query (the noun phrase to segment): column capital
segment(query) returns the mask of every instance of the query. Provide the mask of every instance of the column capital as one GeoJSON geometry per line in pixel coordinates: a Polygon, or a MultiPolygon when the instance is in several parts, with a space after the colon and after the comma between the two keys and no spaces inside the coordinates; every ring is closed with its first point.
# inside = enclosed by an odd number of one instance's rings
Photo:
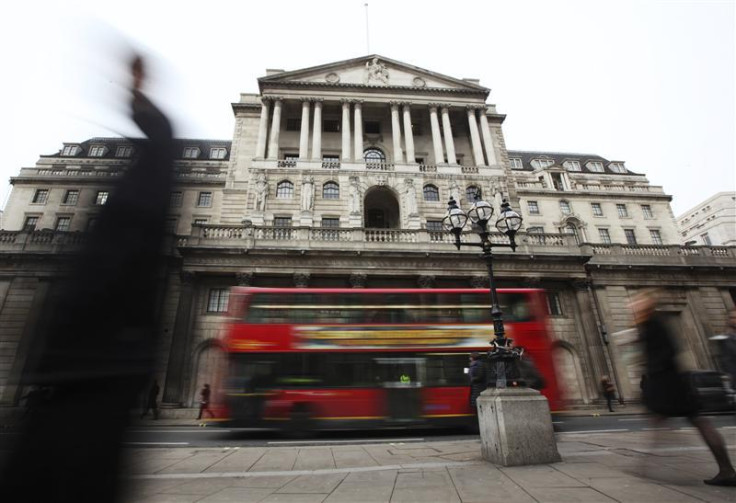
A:
{"type": "Polygon", "coordinates": [[[401,102],[401,104],[406,110],[406,108],[410,108],[413,103],[409,101],[405,101],[401,102]]]}
{"type": "Polygon", "coordinates": [[[313,99],[314,98],[308,97],[303,97],[299,100],[303,103],[311,103],[313,99]]]}
{"type": "Polygon", "coordinates": [[[324,98],[318,97],[314,97],[309,99],[316,104],[316,103],[320,103],[321,104],[324,100],[324,98]]]}
{"type": "Polygon", "coordinates": [[[342,98],[341,97],[340,102],[343,106],[351,104],[353,100],[352,100],[348,98],[342,98]]]}
{"type": "Polygon", "coordinates": [[[362,99],[352,99],[351,102],[357,106],[362,105],[362,103],[365,101],[362,99]]]}
{"type": "Polygon", "coordinates": [[[470,104],[466,104],[465,106],[468,111],[472,110],[473,111],[477,110],[481,110],[485,109],[485,105],[470,104]]]}
{"type": "Polygon", "coordinates": [[[266,100],[270,102],[279,102],[283,101],[283,97],[279,96],[269,95],[267,95],[262,97],[262,100],[266,100]]]}
{"type": "Polygon", "coordinates": [[[394,110],[398,110],[398,108],[401,104],[401,102],[392,100],[393,101],[389,101],[388,103],[392,111],[394,110]]]}

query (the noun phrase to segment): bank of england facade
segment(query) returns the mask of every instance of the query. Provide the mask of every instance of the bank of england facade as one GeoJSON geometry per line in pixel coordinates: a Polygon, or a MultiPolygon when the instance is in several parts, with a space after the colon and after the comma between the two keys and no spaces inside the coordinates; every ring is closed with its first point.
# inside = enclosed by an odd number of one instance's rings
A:
{"type": "MultiPolygon", "coordinates": [[[[517,250],[495,249],[495,270],[499,286],[544,288],[549,294],[550,323],[560,375],[572,405],[589,406],[601,399],[598,383],[603,375],[612,375],[621,394],[628,399],[638,399],[638,377],[612,340],[633,325],[626,303],[640,287],[663,286],[665,310],[680,334],[689,366],[712,369],[714,354],[708,338],[725,330],[726,316],[736,300],[736,247],[680,246],[669,195],[620,161],[593,154],[515,151],[506,149],[502,127],[505,116],[487,102],[490,90],[474,79],[459,79],[374,55],[293,71],[270,70],[258,81],[259,93],[245,93],[232,105],[235,121],[232,140],[178,139],[177,178],[169,216],[170,243],[160,305],[161,339],[159,382],[163,384],[163,401],[174,406],[192,406],[203,383],[212,381],[221,357],[222,324],[229,288],[236,285],[298,287],[404,288],[459,287],[488,288],[485,267],[472,250],[457,251],[441,225],[450,196],[467,210],[477,194],[498,208],[504,198],[524,217],[517,250]]],[[[136,156],[134,143],[124,138],[94,138],[78,143],[66,143],[58,153],[41,156],[35,167],[21,168],[4,213],[0,244],[0,404],[14,406],[23,391],[14,385],[33,350],[32,335],[43,319],[48,296],[107,196],[115,179],[136,156]]],[[[471,231],[464,239],[478,239],[471,231]]]]}

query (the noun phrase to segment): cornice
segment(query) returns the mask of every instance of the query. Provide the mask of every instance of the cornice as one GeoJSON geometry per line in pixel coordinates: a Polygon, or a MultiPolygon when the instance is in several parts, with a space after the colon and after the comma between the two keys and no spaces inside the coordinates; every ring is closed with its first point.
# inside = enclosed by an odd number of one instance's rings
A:
{"type": "Polygon", "coordinates": [[[339,89],[344,90],[351,89],[375,91],[391,90],[433,95],[452,94],[466,94],[487,97],[490,92],[481,90],[428,87],[402,86],[383,85],[379,86],[373,85],[352,83],[348,84],[338,83],[296,81],[282,82],[275,82],[271,81],[267,83],[267,87],[272,88],[286,89],[294,87],[301,88],[307,87],[318,89],[339,89]]]}

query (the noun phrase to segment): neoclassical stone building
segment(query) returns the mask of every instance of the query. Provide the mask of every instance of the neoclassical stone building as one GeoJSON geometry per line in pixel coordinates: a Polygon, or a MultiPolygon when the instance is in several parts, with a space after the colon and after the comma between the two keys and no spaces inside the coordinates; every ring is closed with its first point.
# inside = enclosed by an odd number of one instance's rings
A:
{"type": "MultiPolygon", "coordinates": [[[[550,318],[560,370],[570,401],[583,405],[599,400],[599,377],[611,374],[624,397],[638,397],[638,378],[611,341],[632,324],[626,302],[638,288],[657,285],[666,288],[665,310],[679,331],[691,365],[707,369],[715,365],[708,337],[723,330],[727,313],[736,300],[736,248],[709,246],[681,247],[668,195],[620,162],[589,154],[514,151],[506,149],[502,127],[505,116],[486,102],[491,91],[472,79],[458,79],[375,55],[294,71],[270,70],[258,80],[259,94],[244,94],[232,106],[236,121],[232,140],[178,139],[177,184],[171,200],[170,229],[172,236],[160,310],[162,333],[160,381],[164,383],[164,402],[191,406],[202,383],[211,380],[219,361],[222,323],[229,288],[234,285],[313,287],[488,287],[483,265],[472,251],[457,251],[440,225],[451,195],[467,210],[477,192],[497,208],[504,197],[525,217],[516,252],[498,248],[495,268],[501,287],[542,287],[548,290],[550,318]]],[[[65,143],[61,152],[41,156],[35,167],[21,168],[5,211],[0,236],[0,398],[5,405],[16,404],[21,391],[14,384],[33,349],[32,335],[43,318],[47,299],[69,256],[83,239],[116,178],[135,157],[135,143],[123,138],[95,138],[79,143],[65,143]]]]}

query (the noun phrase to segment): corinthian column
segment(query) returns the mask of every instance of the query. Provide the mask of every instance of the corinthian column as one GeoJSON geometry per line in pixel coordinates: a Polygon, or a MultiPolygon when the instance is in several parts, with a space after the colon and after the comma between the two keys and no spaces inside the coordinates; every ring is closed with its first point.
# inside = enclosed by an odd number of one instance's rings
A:
{"type": "Polygon", "coordinates": [[[469,128],[474,158],[476,166],[485,166],[485,161],[483,155],[480,137],[477,123],[475,107],[473,106],[467,106],[467,115],[469,124],[469,128]]]}
{"type": "Polygon", "coordinates": [[[310,102],[308,99],[304,99],[302,103],[302,110],[300,130],[300,136],[299,159],[304,160],[308,159],[309,130],[310,102]]]}
{"type": "Polygon", "coordinates": [[[269,100],[263,97],[262,101],[262,105],[256,150],[256,158],[263,159],[265,158],[266,148],[266,143],[268,123],[269,107],[269,100]]]}
{"type": "Polygon", "coordinates": [[[268,160],[276,160],[278,156],[279,139],[280,129],[280,124],[282,101],[280,98],[275,98],[274,104],[269,143],[268,150],[268,160]]]}
{"type": "Polygon", "coordinates": [[[412,128],[410,106],[407,102],[403,106],[404,133],[405,135],[406,159],[406,163],[416,163],[412,128]]]}
{"type": "Polygon", "coordinates": [[[322,130],[321,123],[322,101],[321,99],[316,99],[314,103],[314,118],[313,127],[312,150],[312,159],[321,161],[322,157],[321,148],[321,134],[322,130]]]}
{"type": "Polygon", "coordinates": [[[447,154],[447,160],[449,164],[457,164],[453,138],[448,108],[445,106],[441,109],[442,115],[442,119],[444,132],[445,146],[447,154]]]}
{"type": "Polygon", "coordinates": [[[435,161],[435,164],[442,164],[444,160],[442,142],[436,105],[429,105],[430,115],[430,120],[433,144],[435,161]]]}
{"type": "Polygon", "coordinates": [[[495,149],[492,138],[487,117],[484,109],[481,109],[480,114],[481,129],[485,152],[488,163],[490,166],[498,164],[495,153],[495,149]]]}
{"type": "Polygon", "coordinates": [[[401,147],[401,138],[399,114],[399,105],[395,102],[391,102],[392,130],[393,141],[394,161],[396,163],[403,163],[403,153],[401,147]]]}
{"type": "Polygon", "coordinates": [[[357,100],[354,104],[354,161],[363,161],[363,139],[362,106],[362,102],[357,100]]]}
{"type": "Polygon", "coordinates": [[[350,160],[350,104],[349,100],[345,99],[342,102],[342,161],[349,162],[350,160]]]}

